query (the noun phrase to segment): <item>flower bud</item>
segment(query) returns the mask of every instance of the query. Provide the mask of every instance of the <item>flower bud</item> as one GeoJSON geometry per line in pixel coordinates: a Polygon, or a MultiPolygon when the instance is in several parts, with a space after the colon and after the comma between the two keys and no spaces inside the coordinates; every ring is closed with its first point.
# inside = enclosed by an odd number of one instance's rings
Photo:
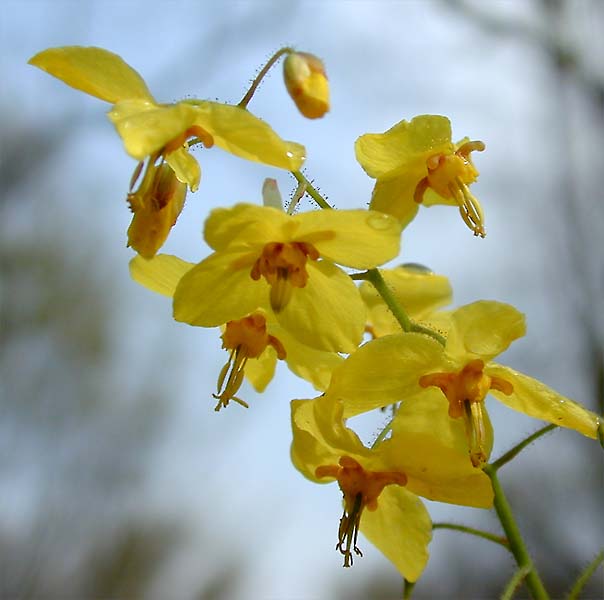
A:
{"type": "Polygon", "coordinates": [[[289,94],[302,114],[309,119],[321,118],[329,109],[329,84],[322,61],[312,54],[300,52],[293,52],[287,56],[284,62],[284,80],[289,94]]]}

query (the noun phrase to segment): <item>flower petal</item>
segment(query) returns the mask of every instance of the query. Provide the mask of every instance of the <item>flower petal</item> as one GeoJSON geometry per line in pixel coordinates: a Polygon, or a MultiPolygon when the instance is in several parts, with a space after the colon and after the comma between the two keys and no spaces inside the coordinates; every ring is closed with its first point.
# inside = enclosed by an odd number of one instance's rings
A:
{"type": "Polygon", "coordinates": [[[378,499],[378,508],[374,511],[364,510],[361,517],[360,530],[370,542],[376,546],[396,567],[403,577],[410,582],[417,581],[427,563],[429,556],[427,547],[431,539],[432,523],[428,512],[419,498],[402,487],[390,484],[384,488],[378,499]]]}
{"type": "Polygon", "coordinates": [[[345,400],[344,416],[348,417],[404,400],[420,391],[419,378],[428,371],[439,371],[444,359],[443,348],[438,342],[421,334],[407,333],[382,337],[367,343],[346,359],[341,366],[334,370],[328,392],[345,400]]]}
{"type": "Polygon", "coordinates": [[[366,319],[366,309],[355,284],[344,272],[330,262],[324,261],[309,261],[306,266],[309,277],[305,288],[294,288],[290,300],[284,309],[276,315],[278,322],[303,344],[319,350],[349,353],[354,352],[361,342],[366,319]]]}
{"type": "Polygon", "coordinates": [[[187,262],[175,256],[162,254],[157,256],[150,260],[137,256],[130,261],[130,274],[133,280],[147,288],[155,292],[169,297],[173,296],[177,285],[180,280],[195,264],[187,262]]]}
{"type": "Polygon", "coordinates": [[[479,358],[486,362],[506,350],[514,340],[526,334],[525,316],[512,306],[508,304],[492,301],[479,301],[461,307],[452,313],[452,325],[447,339],[446,350],[447,355],[455,362],[461,361],[465,364],[472,358],[479,358]]]}
{"type": "Polygon", "coordinates": [[[127,153],[139,161],[160,151],[166,144],[185,132],[194,124],[196,116],[195,109],[191,106],[183,102],[171,105],[158,105],[139,100],[124,100],[116,104],[108,114],[124,143],[127,153]]]}
{"type": "Polygon", "coordinates": [[[288,170],[298,170],[304,161],[306,154],[305,148],[299,144],[282,140],[269,125],[245,109],[236,106],[214,102],[204,101],[195,101],[194,106],[196,113],[195,123],[212,135],[216,145],[233,154],[242,158],[288,170]]]}
{"type": "Polygon", "coordinates": [[[205,327],[219,326],[231,320],[240,318],[261,307],[269,311],[269,285],[262,279],[255,281],[250,278],[250,267],[241,266],[242,255],[240,251],[215,253],[188,271],[178,284],[174,296],[174,318],[178,321],[205,327]]]}
{"type": "Polygon", "coordinates": [[[241,203],[232,207],[213,209],[206,221],[204,227],[204,238],[210,247],[219,251],[227,248],[264,246],[267,242],[276,241],[290,241],[285,237],[284,229],[291,218],[282,211],[269,207],[241,203]]]}
{"type": "Polygon", "coordinates": [[[170,153],[166,156],[166,161],[170,166],[174,172],[178,180],[187,184],[193,193],[198,189],[201,176],[201,169],[196,159],[191,155],[187,149],[183,147],[176,150],[170,153]]]}
{"type": "Polygon", "coordinates": [[[306,241],[312,243],[326,260],[359,269],[373,268],[397,256],[400,248],[401,227],[397,220],[388,215],[374,211],[360,210],[319,210],[296,215],[291,219],[300,225],[295,234],[295,241],[306,241]]]}
{"type": "Polygon", "coordinates": [[[312,400],[292,400],[291,405],[291,413],[293,436],[291,455],[294,466],[306,477],[318,483],[327,483],[334,480],[326,478],[316,478],[315,469],[321,465],[337,464],[341,455],[347,455],[358,460],[370,455],[371,451],[364,447],[357,435],[344,425],[342,416],[343,406],[341,401],[328,395],[324,395],[312,400]]]}
{"type": "MultiPolygon", "coordinates": [[[[400,468],[408,477],[407,490],[432,500],[482,508],[491,508],[493,500],[493,492],[489,478],[482,470],[472,466],[464,426],[463,419],[453,419],[448,416],[448,402],[440,390],[428,389],[402,401],[392,425],[392,437],[381,445],[385,462],[394,468],[400,468]]],[[[488,451],[492,445],[492,429],[488,428],[490,435],[488,451]]]]}
{"type": "Polygon", "coordinates": [[[495,376],[510,382],[514,389],[510,396],[493,389],[489,392],[507,406],[534,418],[541,419],[562,427],[572,429],[592,438],[597,438],[599,426],[603,419],[596,414],[577,403],[563,396],[539,381],[505,366],[492,363],[485,368],[485,373],[490,376],[495,376]]]}
{"type": "Polygon", "coordinates": [[[406,170],[402,175],[389,179],[381,179],[376,182],[372,194],[370,208],[393,216],[398,219],[403,228],[411,222],[416,215],[419,209],[419,205],[414,199],[414,193],[419,181],[425,176],[424,169],[418,170],[406,170]]]}
{"type": "Polygon", "coordinates": [[[449,120],[444,116],[422,115],[414,118],[411,122],[401,121],[382,134],[366,134],[358,138],[355,144],[355,153],[358,161],[369,176],[377,179],[392,176],[394,172],[400,174],[405,171],[415,171],[419,163],[427,174],[426,158],[434,154],[441,153],[451,153],[454,149],[451,139],[451,128],[449,120]]]}
{"type": "Polygon", "coordinates": [[[257,359],[249,359],[246,364],[244,370],[245,376],[250,382],[258,394],[263,392],[272,379],[276,370],[277,360],[277,354],[273,347],[268,346],[257,359]]]}
{"type": "Polygon", "coordinates": [[[29,60],[29,64],[36,66],[61,80],[72,87],[111,103],[115,103],[127,99],[139,99],[154,102],[153,98],[141,76],[118,55],[98,47],[67,46],[47,49],[37,54],[29,60]]]}

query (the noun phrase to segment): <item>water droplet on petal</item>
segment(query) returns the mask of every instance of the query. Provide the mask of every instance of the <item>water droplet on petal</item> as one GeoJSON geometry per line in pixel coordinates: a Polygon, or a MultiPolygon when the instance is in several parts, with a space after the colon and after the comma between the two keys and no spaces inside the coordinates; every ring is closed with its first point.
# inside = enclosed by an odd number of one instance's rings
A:
{"type": "Polygon", "coordinates": [[[377,212],[378,211],[372,211],[370,215],[367,218],[367,224],[372,228],[379,231],[386,231],[392,228],[394,223],[395,223],[395,219],[389,215],[377,212]]]}

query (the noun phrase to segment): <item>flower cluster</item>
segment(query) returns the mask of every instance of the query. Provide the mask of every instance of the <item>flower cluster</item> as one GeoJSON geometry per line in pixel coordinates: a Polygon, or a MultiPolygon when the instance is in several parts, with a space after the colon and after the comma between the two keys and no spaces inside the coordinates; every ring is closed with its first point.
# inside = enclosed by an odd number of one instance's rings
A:
{"type": "MultiPolygon", "coordinates": [[[[112,104],[108,116],[136,164],[126,199],[134,216],[127,234],[129,244],[137,253],[130,263],[131,276],[137,283],[172,299],[174,319],[197,327],[216,328],[227,357],[213,394],[216,412],[234,402],[248,408],[241,389],[245,377],[259,393],[272,378],[278,361],[284,361],[292,372],[311,383],[321,395],[291,401],[292,463],[306,478],[317,483],[337,482],[343,496],[343,515],[337,530],[337,547],[347,568],[361,552],[358,531],[378,547],[408,581],[417,581],[427,563],[432,521],[420,498],[480,508],[491,508],[495,494],[487,470],[495,432],[484,403],[488,394],[520,413],[597,438],[601,430],[599,416],[529,376],[492,361],[525,332],[524,315],[508,304],[483,300],[445,311],[453,297],[448,279],[416,264],[377,269],[399,256],[402,230],[412,221],[420,205],[455,205],[474,236],[486,236],[482,207],[469,188],[479,175],[470,154],[486,149],[484,143],[466,138],[454,143],[448,118],[426,114],[396,124],[384,133],[361,134],[355,145],[357,161],[375,182],[369,209],[332,210],[299,170],[307,153],[301,145],[283,139],[246,108],[259,82],[258,78],[238,106],[194,99],[163,105],[154,99],[140,75],[115,54],[99,48],[67,47],[44,50],[29,61],[67,84],[112,104]],[[202,172],[191,150],[215,145],[239,157],[292,172],[300,183],[298,199],[307,193],[322,208],[297,212],[284,210],[275,184],[267,181],[264,205],[241,203],[211,211],[204,224],[204,238],[212,252],[195,264],[167,254],[157,254],[182,211],[187,192],[198,189],[202,172]],[[370,447],[363,444],[346,419],[378,409],[390,411],[391,418],[370,447]]],[[[283,55],[285,87],[304,117],[319,118],[329,111],[329,86],[323,63],[313,55],[284,47],[260,73],[259,78],[283,55]]]]}

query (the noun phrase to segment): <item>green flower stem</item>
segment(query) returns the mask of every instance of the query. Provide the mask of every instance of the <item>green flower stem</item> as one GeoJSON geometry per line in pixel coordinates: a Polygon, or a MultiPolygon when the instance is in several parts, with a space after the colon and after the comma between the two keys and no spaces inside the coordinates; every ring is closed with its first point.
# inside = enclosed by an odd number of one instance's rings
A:
{"type": "Polygon", "coordinates": [[[433,530],[438,529],[448,529],[462,532],[479,537],[503,546],[509,549],[509,542],[505,537],[497,535],[474,528],[445,522],[437,522],[432,525],[433,530]]]}
{"type": "Polygon", "coordinates": [[[530,567],[524,567],[517,570],[506,586],[499,600],[512,600],[515,593],[518,588],[522,583],[530,571],[530,567]]]}
{"type": "Polygon", "coordinates": [[[528,437],[503,455],[491,464],[491,467],[497,470],[504,465],[509,462],[526,447],[535,440],[558,427],[553,424],[551,424],[544,427],[528,437]]]}
{"type": "Polygon", "coordinates": [[[587,582],[595,572],[598,567],[604,560],[604,550],[602,550],[586,568],[580,575],[574,584],[567,597],[567,600],[578,600],[583,589],[587,582]]]}
{"type": "Polygon", "coordinates": [[[492,465],[486,465],[483,470],[491,480],[495,497],[494,498],[494,506],[504,531],[509,542],[509,546],[519,568],[522,569],[530,569],[525,580],[527,586],[534,600],[549,600],[549,596],[532,561],[521,536],[519,529],[516,523],[511,509],[497,476],[497,469],[492,465]]]}
{"type": "Polygon", "coordinates": [[[274,54],[272,56],[255,78],[247,92],[239,103],[238,106],[242,108],[246,108],[253,96],[257,88],[264,77],[282,55],[289,54],[295,50],[290,47],[283,47],[274,54]]]}
{"type": "Polygon", "coordinates": [[[404,600],[410,600],[415,586],[415,582],[411,582],[405,579],[404,578],[403,599],[404,600]]]}
{"type": "Polygon", "coordinates": [[[369,281],[380,295],[399,323],[404,332],[408,332],[421,333],[430,336],[444,346],[446,342],[445,338],[432,329],[423,326],[412,322],[384,280],[378,269],[371,269],[364,272],[351,275],[352,280],[364,280],[369,281]]]}
{"type": "Polygon", "coordinates": [[[303,185],[307,194],[323,209],[333,209],[316,189],[300,171],[291,171],[291,173],[301,185],[303,185]]]}

